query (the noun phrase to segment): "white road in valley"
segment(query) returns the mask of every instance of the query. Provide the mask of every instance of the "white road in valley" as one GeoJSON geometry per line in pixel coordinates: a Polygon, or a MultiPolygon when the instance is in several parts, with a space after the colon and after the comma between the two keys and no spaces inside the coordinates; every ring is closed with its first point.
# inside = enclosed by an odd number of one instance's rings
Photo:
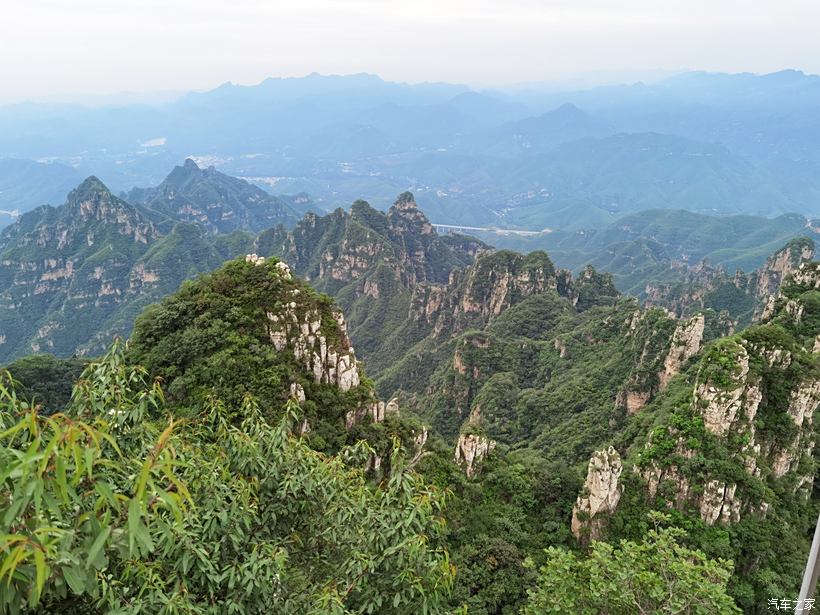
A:
{"type": "Polygon", "coordinates": [[[491,227],[480,227],[464,226],[443,224],[431,223],[436,229],[447,231],[480,231],[498,234],[511,234],[523,236],[535,236],[553,232],[551,228],[546,228],[540,231],[533,231],[506,229],[491,227]]]}

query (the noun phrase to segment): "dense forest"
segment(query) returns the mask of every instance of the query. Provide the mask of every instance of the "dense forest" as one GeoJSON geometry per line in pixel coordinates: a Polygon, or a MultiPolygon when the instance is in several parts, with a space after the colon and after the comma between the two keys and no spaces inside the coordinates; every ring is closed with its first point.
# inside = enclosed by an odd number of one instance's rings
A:
{"type": "Polygon", "coordinates": [[[440,235],[407,192],[385,213],[362,201],[322,216],[309,212],[294,224],[302,200],[266,199],[238,180],[188,164],[175,169],[163,186],[119,198],[93,177],[70,194],[65,206],[34,210],[2,233],[3,337],[7,360],[0,390],[0,535],[0,606],[8,613],[624,613],[764,613],[769,597],[795,597],[817,511],[814,413],[820,399],[820,271],[810,237],[785,241],[756,269],[731,275],[720,267],[679,265],[645,277],[649,290],[640,298],[621,293],[614,275],[588,265],[570,272],[541,250],[523,254],[460,235],[440,235]],[[281,222],[262,230],[223,216],[227,208],[281,222]],[[25,306],[30,321],[15,330],[25,306]]]}

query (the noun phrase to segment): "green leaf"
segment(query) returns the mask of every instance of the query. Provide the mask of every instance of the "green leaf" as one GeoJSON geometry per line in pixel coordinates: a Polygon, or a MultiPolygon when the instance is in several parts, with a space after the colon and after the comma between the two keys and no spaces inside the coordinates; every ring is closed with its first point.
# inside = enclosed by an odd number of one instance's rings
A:
{"type": "Polygon", "coordinates": [[[73,566],[65,566],[61,568],[63,577],[71,590],[75,595],[79,595],[83,593],[85,589],[85,573],[73,566]]]}
{"type": "Polygon", "coordinates": [[[36,572],[35,595],[34,600],[35,604],[39,601],[45,582],[47,576],[48,568],[46,563],[45,554],[40,548],[35,548],[34,553],[34,557],[36,572]]]}
{"type": "Polygon", "coordinates": [[[105,527],[96,537],[89,550],[86,564],[87,568],[92,566],[97,567],[95,564],[97,557],[101,552],[106,541],[111,532],[111,527],[105,527]]]}
{"type": "Polygon", "coordinates": [[[140,510],[140,502],[136,498],[132,498],[129,503],[128,512],[128,523],[129,545],[129,551],[133,556],[135,549],[135,543],[140,522],[141,513],[140,510]]]}

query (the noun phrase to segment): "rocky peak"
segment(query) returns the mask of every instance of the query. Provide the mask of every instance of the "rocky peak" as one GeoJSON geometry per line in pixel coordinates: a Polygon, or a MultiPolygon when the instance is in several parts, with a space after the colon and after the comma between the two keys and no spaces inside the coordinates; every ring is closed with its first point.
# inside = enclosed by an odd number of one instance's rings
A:
{"type": "Polygon", "coordinates": [[[483,460],[496,448],[496,442],[483,435],[476,433],[461,433],[456,444],[454,458],[455,462],[460,465],[464,465],[466,474],[468,478],[472,478],[478,474],[483,460]]]}
{"type": "Polygon", "coordinates": [[[111,201],[114,197],[108,188],[96,176],[90,176],[83,181],[80,185],[69,193],[66,202],[69,206],[77,206],[84,202],[93,201],[97,202],[102,201],[111,201]]]}
{"type": "Polygon", "coordinates": [[[43,216],[38,209],[28,215],[33,218],[41,214],[41,219],[32,225],[27,217],[3,236],[10,244],[15,243],[19,246],[33,243],[40,247],[61,253],[65,250],[75,251],[87,247],[99,246],[101,241],[112,240],[117,236],[127,236],[134,242],[145,244],[158,237],[159,231],[144,211],[118,198],[97,178],[92,176],[85,180],[67,196],[65,204],[57,208],[50,208],[43,216]]]}
{"type": "Polygon", "coordinates": [[[771,315],[773,308],[774,297],[779,296],[781,287],[791,277],[802,272],[806,271],[805,266],[810,262],[814,255],[815,247],[813,240],[803,237],[792,240],[780,250],[769,257],[763,267],[755,272],[753,293],[756,301],[753,320],[758,321],[771,315]]]}
{"type": "MultiPolygon", "coordinates": [[[[280,352],[289,349],[300,363],[313,375],[315,382],[335,385],[344,392],[360,385],[361,378],[354,350],[347,335],[347,329],[343,314],[338,309],[329,312],[337,330],[328,332],[327,319],[310,295],[297,287],[288,290],[290,301],[285,301],[279,311],[266,311],[268,335],[273,346],[280,352]]],[[[292,280],[289,268],[284,262],[276,262],[274,266],[283,280],[292,280]]],[[[265,259],[254,254],[246,255],[245,261],[256,266],[265,266],[265,259]]]]}
{"type": "MultiPolygon", "coordinates": [[[[650,499],[662,494],[659,485],[667,484],[662,496],[667,505],[683,510],[692,506],[706,525],[736,523],[746,514],[765,514],[771,503],[762,500],[763,482],[776,490],[786,487],[793,493],[808,493],[813,482],[813,468],[805,463],[813,455],[815,438],[813,416],[820,403],[820,376],[813,356],[817,331],[812,328],[804,338],[805,325],[796,322],[793,305],[798,305],[807,322],[813,322],[814,303],[801,301],[802,293],[814,290],[820,283],[818,266],[804,263],[788,276],[792,279],[781,290],[781,299],[775,302],[779,317],[777,325],[759,325],[708,346],[696,367],[691,405],[677,411],[679,419],[661,431],[655,430],[649,435],[636,471],[643,479],[650,499]],[[708,470],[688,462],[703,451],[697,445],[704,437],[702,430],[724,451],[724,462],[735,465],[731,471],[721,464],[708,470]],[[749,474],[745,480],[738,480],[738,472],[749,474]]],[[[698,327],[691,323],[682,332],[693,331],[698,327]]]]}
{"type": "Polygon", "coordinates": [[[188,158],[184,162],[182,166],[175,166],[171,172],[162,183],[161,187],[166,193],[172,190],[178,190],[183,189],[194,180],[202,176],[204,172],[192,159],[188,158]]]}
{"type": "Polygon", "coordinates": [[[627,324],[627,336],[644,340],[642,350],[633,375],[625,389],[621,390],[616,398],[617,405],[626,410],[629,416],[639,412],[656,395],[664,391],[673,377],[678,374],[686,363],[699,352],[703,343],[706,319],[702,313],[688,319],[677,320],[673,314],[656,308],[645,310],[639,310],[634,313],[627,324]],[[675,328],[670,331],[672,324],[675,328]]]}
{"type": "Polygon", "coordinates": [[[96,177],[92,176],[85,180],[75,189],[70,192],[66,201],[65,207],[69,216],[76,216],[83,220],[96,220],[115,224],[138,223],[141,217],[132,206],[113,195],[109,189],[96,177]]]}
{"type": "Polygon", "coordinates": [[[543,252],[533,252],[526,256],[503,250],[498,252],[480,256],[474,265],[463,274],[462,279],[459,305],[455,307],[458,312],[465,314],[474,314],[486,317],[500,314],[503,310],[530,295],[558,290],[558,281],[555,268],[548,256],[543,252]]]}
{"type": "Polygon", "coordinates": [[[718,436],[724,436],[731,431],[739,432],[741,421],[747,429],[752,426],[762,395],[758,382],[749,378],[749,354],[744,346],[740,344],[727,342],[723,352],[710,355],[705,358],[701,370],[701,374],[695,387],[695,407],[699,408],[707,430],[718,436]]]}
{"type": "Polygon", "coordinates": [[[434,230],[427,217],[418,207],[415,201],[413,194],[409,192],[405,192],[400,194],[395,202],[388,212],[387,217],[394,229],[398,231],[402,231],[406,232],[410,231],[418,233],[422,235],[430,235],[434,234],[434,230]]]}
{"type": "Polygon", "coordinates": [[[789,275],[797,271],[801,265],[813,259],[815,249],[814,242],[808,238],[798,238],[790,242],[780,250],[769,257],[763,267],[759,269],[757,275],[756,294],[759,300],[778,293],[782,284],[789,275]]]}
{"type": "Polygon", "coordinates": [[[690,319],[679,323],[676,327],[672,337],[670,349],[664,361],[664,369],[659,375],[659,390],[662,391],[667,387],[669,380],[680,372],[681,366],[698,353],[703,342],[705,323],[705,318],[702,313],[690,319]]]}
{"type": "Polygon", "coordinates": [[[601,539],[609,516],[615,511],[624,488],[619,482],[623,469],[620,455],[611,445],[608,449],[595,452],[590,458],[587,475],[582,493],[577,499],[573,509],[571,529],[576,538],[581,541],[601,539]]]}
{"type": "Polygon", "coordinates": [[[174,219],[198,223],[213,233],[229,233],[236,230],[259,231],[282,224],[288,225],[297,222],[297,216],[288,203],[269,194],[260,188],[242,179],[223,174],[212,167],[203,170],[192,159],[186,159],[182,166],[176,166],[160,185],[150,188],[135,188],[127,195],[130,201],[144,205],[153,211],[160,212],[174,219]]]}

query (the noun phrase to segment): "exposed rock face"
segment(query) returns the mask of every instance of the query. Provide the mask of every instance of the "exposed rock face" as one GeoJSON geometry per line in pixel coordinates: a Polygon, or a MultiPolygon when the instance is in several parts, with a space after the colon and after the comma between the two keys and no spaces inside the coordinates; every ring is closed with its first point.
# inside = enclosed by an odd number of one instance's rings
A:
{"type": "MultiPolygon", "coordinates": [[[[370,403],[362,405],[355,410],[348,412],[345,417],[345,425],[348,430],[360,423],[367,418],[376,423],[380,423],[384,421],[386,416],[392,414],[399,415],[398,399],[394,398],[386,403],[380,400],[375,400],[370,403]]],[[[426,443],[426,434],[424,440],[426,443]]]]}
{"type": "Polygon", "coordinates": [[[681,366],[700,350],[703,338],[705,323],[705,317],[700,314],[691,319],[680,323],[676,328],[672,337],[670,350],[666,357],[663,370],[659,376],[659,391],[665,389],[670,379],[679,373],[681,366]]]}
{"type": "Polygon", "coordinates": [[[268,313],[270,339],[277,351],[282,351],[286,348],[290,348],[295,356],[313,375],[317,383],[336,384],[341,390],[346,391],[360,384],[360,377],[354,351],[348,339],[343,315],[338,311],[333,311],[333,317],[339,329],[340,335],[338,340],[329,340],[327,335],[322,329],[322,318],[317,309],[300,309],[296,301],[290,301],[280,314],[268,313]]]}
{"type": "Polygon", "coordinates": [[[788,277],[798,271],[803,264],[811,261],[814,255],[814,246],[809,240],[803,241],[798,240],[789,244],[768,258],[763,268],[758,269],[755,290],[755,294],[758,299],[764,299],[769,296],[778,294],[782,284],[788,277]]]}
{"type": "Polygon", "coordinates": [[[0,233],[0,334],[5,336],[0,353],[4,357],[46,350],[60,354],[77,353],[75,338],[84,343],[103,323],[102,315],[108,315],[130,296],[142,294],[156,286],[160,276],[155,271],[136,261],[160,235],[157,227],[147,214],[117,198],[96,178],[90,177],[70,193],[65,204],[57,208],[45,206],[27,213],[0,233]],[[88,318],[98,312],[102,318],[88,318]]]}
{"type": "Polygon", "coordinates": [[[484,436],[476,434],[463,434],[459,436],[455,449],[454,461],[460,465],[465,465],[466,475],[470,478],[474,477],[480,469],[481,464],[483,460],[496,446],[496,442],[484,436]]]}
{"type": "MultiPolygon", "coordinates": [[[[811,457],[815,444],[812,435],[813,415],[820,403],[820,379],[803,383],[801,387],[792,391],[787,412],[797,428],[792,440],[781,443],[778,447],[773,447],[771,467],[773,475],[777,478],[783,477],[789,472],[797,470],[801,456],[811,457]]],[[[812,476],[801,477],[798,488],[802,488],[806,484],[811,484],[812,476]]]]}
{"type": "Polygon", "coordinates": [[[321,217],[309,212],[290,234],[282,236],[265,235],[258,240],[260,250],[265,249],[291,263],[298,274],[312,281],[322,290],[334,290],[352,281],[360,281],[356,288],[356,296],[380,297],[386,289],[381,287],[387,282],[372,273],[380,265],[392,281],[408,289],[423,282],[445,283],[453,267],[468,265],[480,251],[489,247],[471,238],[446,238],[438,236],[429,221],[416,204],[412,194],[407,192],[400,195],[387,214],[377,211],[364,201],[356,201],[347,213],[341,209],[321,217]]]}
{"type": "MultiPolygon", "coordinates": [[[[535,252],[525,255],[502,250],[497,252],[480,254],[473,265],[463,270],[455,270],[450,276],[446,285],[423,285],[413,290],[410,311],[412,320],[432,328],[435,337],[449,336],[466,328],[481,326],[510,307],[533,295],[555,292],[573,302],[577,301],[578,293],[570,274],[563,270],[557,270],[545,252],[535,252]]],[[[598,275],[593,270],[590,276],[598,275]]]]}
{"type": "Polygon", "coordinates": [[[627,414],[631,416],[639,412],[650,400],[652,396],[652,391],[646,391],[624,390],[626,391],[621,391],[616,399],[616,403],[627,411],[627,414]]]}
{"type": "MultiPolygon", "coordinates": [[[[642,471],[636,467],[636,471],[644,480],[649,498],[655,498],[658,493],[659,486],[663,483],[672,485],[674,490],[674,497],[667,501],[667,506],[681,509],[689,500],[691,487],[689,478],[683,474],[677,464],[673,463],[662,467],[654,460],[642,471]]],[[[682,437],[677,437],[674,453],[680,460],[688,460],[695,456],[695,452],[687,447],[682,437]]],[[[652,444],[651,435],[650,440],[647,444],[647,449],[652,444]]]]}
{"type": "Polygon", "coordinates": [[[737,488],[735,484],[728,485],[718,480],[714,479],[707,482],[700,500],[700,517],[708,525],[714,525],[717,521],[723,524],[734,523],[740,521],[741,502],[734,496],[737,488]]]}
{"type": "Polygon", "coordinates": [[[705,325],[705,316],[699,314],[687,320],[677,321],[672,313],[668,312],[658,315],[659,309],[635,312],[628,324],[627,336],[634,337],[639,327],[645,329],[649,318],[655,315],[655,325],[645,340],[639,363],[636,367],[636,374],[624,390],[620,391],[616,398],[616,404],[627,411],[628,416],[638,412],[657,394],[665,390],[672,378],[679,373],[682,367],[700,350],[703,340],[705,325]],[[675,323],[675,327],[670,336],[668,330],[675,323]]]}
{"type": "Polygon", "coordinates": [[[708,308],[732,310],[732,317],[745,323],[765,319],[770,296],[776,296],[782,284],[804,264],[814,257],[814,244],[809,238],[799,238],[792,241],[771,256],[763,266],[753,272],[745,273],[739,270],[732,274],[719,267],[715,267],[703,261],[693,266],[674,261],[670,268],[676,272],[678,280],[674,283],[659,284],[651,283],[645,287],[646,305],[664,306],[679,316],[688,316],[708,308]]]}
{"type": "Polygon", "coordinates": [[[733,377],[729,386],[708,381],[697,383],[695,391],[695,404],[700,410],[707,430],[719,436],[724,436],[732,430],[738,431],[742,428],[751,428],[759,405],[763,395],[756,380],[749,382],[749,355],[745,347],[738,345],[733,377]]]}
{"type": "Polygon", "coordinates": [[[615,511],[624,488],[619,482],[623,469],[620,456],[614,448],[610,446],[607,450],[598,451],[592,455],[588,467],[588,471],[583,491],[577,500],[573,510],[571,530],[578,540],[598,540],[601,536],[609,515],[615,511]]]}
{"type": "Polygon", "coordinates": [[[300,404],[300,405],[306,401],[306,397],[304,389],[300,384],[296,383],[291,383],[289,391],[290,397],[300,404]]]}
{"type": "Polygon", "coordinates": [[[748,282],[747,276],[741,272],[732,277],[721,267],[713,267],[704,260],[692,266],[679,262],[671,262],[671,268],[679,278],[678,282],[661,284],[650,282],[644,289],[646,306],[666,307],[679,317],[689,316],[710,306],[710,296],[717,291],[733,287],[745,295],[748,282]]]}
{"type": "MultiPolygon", "coordinates": [[[[718,438],[738,467],[748,473],[752,481],[780,480],[790,475],[794,492],[812,484],[813,476],[800,474],[801,462],[813,454],[815,437],[812,419],[820,401],[820,377],[805,353],[814,351],[815,340],[810,337],[804,350],[790,343],[778,346],[778,337],[758,333],[753,342],[738,336],[723,340],[701,359],[694,388],[690,413],[703,421],[703,428],[718,438]],[[782,412],[791,419],[796,429],[771,428],[774,412],[782,412]],[[795,370],[793,365],[799,361],[801,366],[795,370]]],[[[668,506],[684,510],[690,507],[698,511],[702,521],[708,525],[737,523],[744,514],[766,515],[770,505],[760,499],[760,490],[743,489],[745,483],[730,481],[723,477],[699,470],[687,462],[695,457],[699,436],[687,437],[670,424],[666,430],[664,447],[668,452],[668,438],[675,438],[674,450],[663,454],[661,463],[656,457],[634,470],[644,479],[647,494],[651,500],[661,494],[660,485],[664,484],[663,498],[668,506]]],[[[800,269],[803,287],[812,289],[818,276],[806,272],[813,267],[805,266],[800,269]]],[[[645,455],[656,449],[653,432],[646,443],[645,455]]],[[[792,315],[787,301],[778,301],[783,315],[792,315]]]]}

